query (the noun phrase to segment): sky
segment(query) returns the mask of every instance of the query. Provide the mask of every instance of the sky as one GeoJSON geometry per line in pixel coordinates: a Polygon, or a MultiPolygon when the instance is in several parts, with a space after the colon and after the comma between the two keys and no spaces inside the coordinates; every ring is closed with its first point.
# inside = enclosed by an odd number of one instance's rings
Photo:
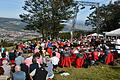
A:
{"type": "MultiPolygon", "coordinates": [[[[77,15],[77,21],[84,21],[88,18],[86,17],[89,16],[89,14],[93,11],[95,10],[93,9],[94,10],[90,10],[90,7],[92,6],[85,6],[85,9],[81,9],[83,10],[79,9],[78,17],[77,15]]],[[[107,4],[111,1],[109,0],[79,0],[80,1],[93,2],[100,3],[100,7],[102,4],[107,4]]],[[[114,2],[116,0],[111,0],[114,2]]],[[[81,5],[80,8],[82,7],[81,5]]],[[[77,1],[78,1],[78,0],[77,0],[77,1]]]]}
{"type": "MultiPolygon", "coordinates": [[[[20,14],[24,13],[24,9],[23,11],[22,6],[24,5],[24,1],[26,0],[0,0],[0,17],[13,18],[19,18],[19,14],[20,14]]],[[[88,9],[91,7],[87,7],[83,10],[80,10],[78,14],[77,20],[82,20],[86,19],[86,15],[87,16],[92,12],[88,9]]],[[[77,0],[80,1],[84,1],[95,2],[99,2],[101,4],[106,4],[111,0],[77,0]]]]}
{"type": "Polygon", "coordinates": [[[19,14],[23,13],[24,12],[22,8],[22,7],[24,4],[24,0],[0,0],[0,17],[13,18],[19,18],[19,14]]]}

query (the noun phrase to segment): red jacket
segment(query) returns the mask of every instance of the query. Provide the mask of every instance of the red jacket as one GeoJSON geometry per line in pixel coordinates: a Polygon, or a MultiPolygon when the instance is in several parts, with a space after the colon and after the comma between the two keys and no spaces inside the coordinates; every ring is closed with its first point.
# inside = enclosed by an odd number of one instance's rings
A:
{"type": "Polygon", "coordinates": [[[106,56],[105,63],[108,64],[114,61],[114,58],[112,53],[110,53],[106,56]]]}
{"type": "Polygon", "coordinates": [[[51,58],[52,56],[52,49],[50,48],[48,48],[47,51],[49,54],[51,58]]]}

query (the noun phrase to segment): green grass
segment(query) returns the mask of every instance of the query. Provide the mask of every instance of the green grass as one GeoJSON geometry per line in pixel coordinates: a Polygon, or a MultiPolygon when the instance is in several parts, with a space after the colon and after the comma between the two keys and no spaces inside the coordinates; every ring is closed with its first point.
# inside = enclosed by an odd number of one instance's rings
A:
{"type": "Polygon", "coordinates": [[[9,51],[17,46],[12,46],[10,47],[4,47],[8,50],[6,51],[9,51]]]}
{"type": "Polygon", "coordinates": [[[55,78],[52,80],[120,80],[120,66],[116,66],[112,67],[114,66],[102,65],[98,65],[100,66],[92,66],[88,68],[82,68],[78,69],[73,67],[69,68],[58,68],[59,70],[63,70],[69,73],[70,73],[70,75],[65,77],[66,76],[62,76],[59,74],[55,74],[55,78]]]}

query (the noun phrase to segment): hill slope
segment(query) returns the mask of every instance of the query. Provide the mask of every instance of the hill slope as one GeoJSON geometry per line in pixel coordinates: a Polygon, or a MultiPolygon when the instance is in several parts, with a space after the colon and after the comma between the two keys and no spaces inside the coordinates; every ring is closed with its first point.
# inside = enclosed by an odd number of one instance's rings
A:
{"type": "Polygon", "coordinates": [[[20,19],[8,18],[6,18],[0,17],[0,28],[3,29],[10,31],[20,31],[25,28],[25,26],[26,24],[22,22],[21,21],[20,19]]]}
{"type": "MultiPolygon", "coordinates": [[[[6,18],[0,17],[0,28],[3,29],[10,31],[20,31],[24,29],[26,24],[22,22],[21,21],[20,19],[8,18],[6,18]]],[[[83,21],[77,21],[75,27],[74,26],[75,30],[91,30],[91,27],[87,26],[85,26],[83,21]]],[[[73,24],[70,20],[67,24],[67,26],[66,24],[63,30],[64,31],[70,31],[73,24]]]]}

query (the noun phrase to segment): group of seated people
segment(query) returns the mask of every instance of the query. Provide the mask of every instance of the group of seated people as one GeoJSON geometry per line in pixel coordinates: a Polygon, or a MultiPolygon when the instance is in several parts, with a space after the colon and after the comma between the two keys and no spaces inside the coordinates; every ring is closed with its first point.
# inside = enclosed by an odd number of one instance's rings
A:
{"type": "Polygon", "coordinates": [[[100,63],[107,64],[111,64],[113,63],[115,58],[118,58],[118,53],[115,49],[106,47],[102,41],[104,40],[100,40],[96,39],[96,41],[88,39],[82,39],[78,40],[74,40],[73,42],[68,41],[70,40],[63,41],[61,40],[53,41],[47,40],[49,41],[41,40],[33,42],[26,42],[24,43],[22,42],[16,45],[16,48],[12,49],[9,51],[8,51],[3,47],[1,47],[0,60],[0,78],[8,78],[3,80],[5,80],[9,79],[16,80],[52,80],[54,77],[54,71],[56,71],[58,70],[58,66],[61,67],[69,67],[73,66],[77,68],[81,68],[83,67],[88,68],[88,66],[90,66],[95,65],[100,63]]]}

